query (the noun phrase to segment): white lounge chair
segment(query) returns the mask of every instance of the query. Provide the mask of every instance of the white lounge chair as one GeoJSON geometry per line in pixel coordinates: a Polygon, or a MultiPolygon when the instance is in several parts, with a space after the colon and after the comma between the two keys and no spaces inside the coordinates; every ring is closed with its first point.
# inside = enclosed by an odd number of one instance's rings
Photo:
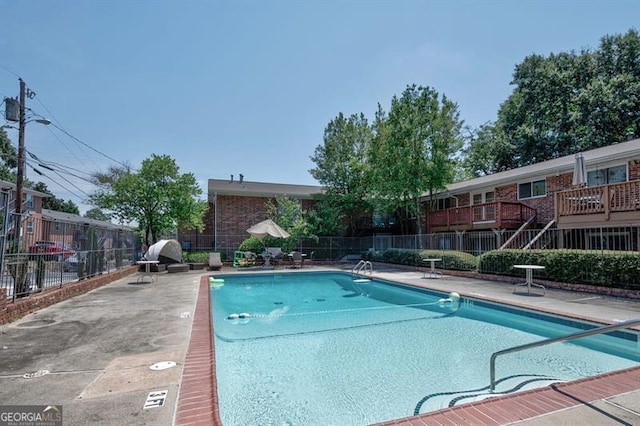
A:
{"type": "Polygon", "coordinates": [[[210,252],[209,255],[209,270],[219,270],[223,265],[220,258],[220,253],[218,252],[210,252]]]}

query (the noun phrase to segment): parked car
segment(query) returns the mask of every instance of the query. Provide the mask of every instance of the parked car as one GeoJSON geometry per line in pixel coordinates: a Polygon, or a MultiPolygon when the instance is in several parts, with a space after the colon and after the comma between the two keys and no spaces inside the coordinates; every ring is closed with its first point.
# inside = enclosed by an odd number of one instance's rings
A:
{"type": "Polygon", "coordinates": [[[66,272],[77,272],[78,270],[78,253],[74,253],[74,254],[70,256],[63,261],[63,271],[66,272]]]}
{"type": "MultiPolygon", "coordinates": [[[[34,255],[43,254],[45,255],[45,259],[50,260],[61,260],[71,256],[76,252],[67,244],[58,242],[48,241],[37,241],[29,247],[29,253],[34,255]]],[[[32,258],[36,258],[38,256],[32,256],[32,258]]]]}

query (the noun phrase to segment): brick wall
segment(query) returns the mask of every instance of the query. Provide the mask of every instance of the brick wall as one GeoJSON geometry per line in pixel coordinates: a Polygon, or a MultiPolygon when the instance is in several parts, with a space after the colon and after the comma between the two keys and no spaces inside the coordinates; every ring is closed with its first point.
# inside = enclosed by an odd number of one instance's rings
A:
{"type": "MultiPolygon", "coordinates": [[[[218,210],[217,219],[217,231],[218,235],[231,236],[245,236],[248,228],[263,220],[267,219],[265,206],[267,202],[275,202],[275,197],[262,197],[227,195],[218,195],[217,202],[209,204],[209,209],[204,218],[205,230],[201,233],[204,235],[214,235],[215,209],[216,205],[218,210]]],[[[302,200],[301,205],[303,210],[309,210],[313,208],[314,200],[302,200]]],[[[182,235],[190,235],[190,233],[186,232],[182,235]]]]}
{"type": "Polygon", "coordinates": [[[506,202],[519,202],[537,210],[537,221],[540,223],[546,223],[552,220],[555,216],[555,192],[566,190],[572,188],[572,173],[562,174],[563,175],[551,176],[546,178],[546,184],[547,196],[545,197],[518,200],[518,183],[511,184],[496,188],[496,200],[506,202]]]}
{"type": "Polygon", "coordinates": [[[106,274],[80,281],[63,285],[63,287],[52,289],[23,298],[18,299],[14,302],[7,300],[5,291],[0,291],[0,325],[12,322],[30,313],[52,305],[73,297],[83,294],[134,273],[138,270],[135,265],[106,274]]]}
{"type": "Polygon", "coordinates": [[[629,181],[636,180],[640,179],[640,159],[635,159],[637,160],[633,160],[629,161],[628,165],[629,173],[628,179],[629,181]]]}

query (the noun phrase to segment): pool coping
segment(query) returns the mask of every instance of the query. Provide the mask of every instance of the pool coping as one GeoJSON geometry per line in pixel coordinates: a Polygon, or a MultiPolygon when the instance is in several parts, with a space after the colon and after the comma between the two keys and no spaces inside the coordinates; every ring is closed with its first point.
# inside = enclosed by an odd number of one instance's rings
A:
{"type": "MultiPolygon", "coordinates": [[[[640,389],[640,366],[627,369],[507,395],[492,398],[477,402],[472,402],[415,416],[411,416],[379,423],[375,425],[385,425],[422,426],[430,424],[469,424],[500,425],[532,418],[578,406],[587,405],[595,401],[620,395],[640,389]]],[[[183,373],[175,412],[174,425],[208,425],[223,426],[220,417],[219,401],[216,387],[215,356],[208,275],[201,276],[196,305],[194,312],[191,333],[183,368],[183,373]]],[[[505,304],[603,324],[602,320],[595,319],[549,310],[536,309],[526,305],[509,302],[505,304]]],[[[506,302],[490,297],[484,297],[473,294],[467,296],[500,304],[506,302]]]]}

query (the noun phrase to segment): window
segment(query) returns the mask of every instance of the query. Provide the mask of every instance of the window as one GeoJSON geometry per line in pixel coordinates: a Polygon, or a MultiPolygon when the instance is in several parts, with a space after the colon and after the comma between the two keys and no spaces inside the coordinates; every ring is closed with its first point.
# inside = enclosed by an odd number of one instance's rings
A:
{"type": "Polygon", "coordinates": [[[28,234],[33,234],[34,232],[34,225],[33,220],[28,220],[26,226],[26,230],[28,234]]]}
{"type": "Polygon", "coordinates": [[[485,203],[490,203],[495,201],[495,191],[490,191],[482,193],[477,193],[472,195],[472,204],[475,205],[485,203]]]}
{"type": "Polygon", "coordinates": [[[539,180],[531,182],[524,183],[518,184],[518,199],[523,199],[546,196],[546,180],[539,180]]]}
{"type": "Polygon", "coordinates": [[[59,222],[55,222],[54,227],[55,232],[58,233],[61,231],[61,227],[59,222]]]}
{"type": "Polygon", "coordinates": [[[621,165],[607,168],[589,171],[587,173],[587,183],[589,187],[610,184],[623,182],[627,182],[627,165],[621,165]]]}
{"type": "Polygon", "coordinates": [[[26,206],[31,209],[33,209],[35,205],[34,200],[34,196],[30,194],[28,194],[26,195],[25,206],[26,206]]]}
{"type": "Polygon", "coordinates": [[[457,201],[456,199],[452,197],[447,197],[449,198],[440,198],[436,199],[434,204],[430,204],[435,208],[432,210],[445,210],[451,208],[457,207],[457,201]]]}

